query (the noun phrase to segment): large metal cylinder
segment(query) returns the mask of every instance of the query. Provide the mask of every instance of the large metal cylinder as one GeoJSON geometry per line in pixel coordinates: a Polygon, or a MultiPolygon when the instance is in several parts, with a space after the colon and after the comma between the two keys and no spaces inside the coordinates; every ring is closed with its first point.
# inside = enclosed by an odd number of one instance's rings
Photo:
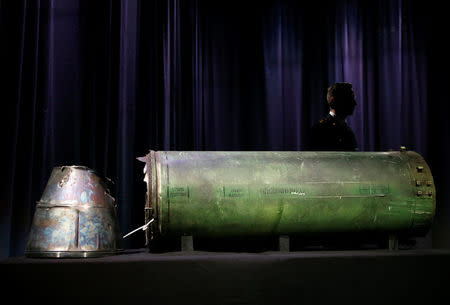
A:
{"type": "Polygon", "coordinates": [[[432,174],[424,159],[414,151],[380,152],[334,152],[228,151],[151,151],[148,155],[139,159],[146,163],[144,172],[147,185],[147,196],[145,210],[146,222],[154,218],[147,240],[161,237],[187,235],[211,237],[289,235],[316,233],[358,232],[405,233],[412,236],[424,235],[430,227],[435,213],[435,189],[432,174]]]}

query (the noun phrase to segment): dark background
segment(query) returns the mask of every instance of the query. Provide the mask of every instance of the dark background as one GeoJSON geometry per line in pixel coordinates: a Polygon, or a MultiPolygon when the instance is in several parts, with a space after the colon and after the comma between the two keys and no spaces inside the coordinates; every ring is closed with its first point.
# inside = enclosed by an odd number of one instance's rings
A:
{"type": "MultiPolygon", "coordinates": [[[[437,190],[436,217],[429,234],[418,242],[418,248],[450,248],[450,168],[449,75],[449,55],[445,47],[449,29],[444,5],[437,1],[275,1],[93,1],[71,0],[45,1],[0,1],[1,81],[0,92],[2,153],[0,207],[0,257],[23,256],[36,202],[40,197],[53,167],[64,165],[84,165],[99,171],[114,181],[113,195],[118,203],[121,229],[125,234],[144,223],[145,184],[143,180],[143,164],[135,159],[151,150],[304,150],[309,127],[327,113],[325,90],[333,81],[353,82],[358,106],[349,123],[355,132],[360,151],[377,151],[398,150],[402,145],[421,154],[431,167],[437,190]]],[[[126,241],[126,248],[140,248],[144,246],[143,232],[126,241]]]]}

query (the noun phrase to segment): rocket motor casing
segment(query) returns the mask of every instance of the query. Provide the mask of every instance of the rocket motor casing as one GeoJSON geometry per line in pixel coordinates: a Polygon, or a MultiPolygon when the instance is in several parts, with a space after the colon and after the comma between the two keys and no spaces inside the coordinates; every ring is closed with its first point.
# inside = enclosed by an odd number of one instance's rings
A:
{"type": "Polygon", "coordinates": [[[424,235],[430,227],[434,217],[436,204],[435,189],[432,174],[424,159],[414,151],[386,152],[319,152],[297,151],[152,151],[140,160],[146,163],[144,171],[147,188],[145,211],[146,222],[155,219],[147,233],[146,240],[175,236],[187,235],[211,237],[290,235],[321,233],[358,232],[404,233],[414,236],[424,235]]]}

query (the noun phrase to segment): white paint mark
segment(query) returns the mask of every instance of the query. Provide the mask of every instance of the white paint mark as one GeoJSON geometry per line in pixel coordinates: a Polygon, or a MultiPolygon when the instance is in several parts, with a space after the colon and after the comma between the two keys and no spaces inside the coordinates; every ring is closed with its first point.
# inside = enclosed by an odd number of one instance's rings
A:
{"type": "Polygon", "coordinates": [[[292,196],[293,195],[305,196],[307,194],[304,192],[291,192],[292,196]]]}

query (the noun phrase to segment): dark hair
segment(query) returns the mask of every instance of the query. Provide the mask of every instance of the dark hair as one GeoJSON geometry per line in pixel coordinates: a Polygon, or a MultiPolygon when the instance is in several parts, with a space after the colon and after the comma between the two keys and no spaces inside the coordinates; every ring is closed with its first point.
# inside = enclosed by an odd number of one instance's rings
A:
{"type": "Polygon", "coordinates": [[[327,95],[327,100],[329,105],[331,101],[331,97],[334,97],[334,99],[339,101],[347,99],[353,94],[353,88],[351,83],[343,82],[339,82],[332,85],[328,88],[327,95]]]}

